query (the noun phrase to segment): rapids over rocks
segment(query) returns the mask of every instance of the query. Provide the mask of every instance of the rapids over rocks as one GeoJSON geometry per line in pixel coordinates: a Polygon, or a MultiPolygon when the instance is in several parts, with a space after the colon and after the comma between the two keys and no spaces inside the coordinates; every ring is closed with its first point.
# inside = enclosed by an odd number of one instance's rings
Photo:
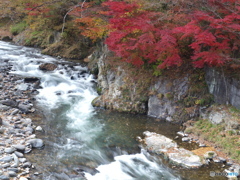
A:
{"type": "Polygon", "coordinates": [[[42,127],[43,131],[36,133],[39,138],[43,139],[45,146],[43,150],[34,150],[26,156],[34,165],[39,173],[36,179],[53,180],[67,180],[71,179],[76,180],[81,179],[98,180],[173,180],[188,179],[186,174],[193,174],[194,178],[189,175],[190,179],[202,179],[196,175],[206,170],[195,171],[191,170],[180,173],[179,169],[172,169],[170,165],[164,160],[149,154],[138,146],[135,138],[147,130],[160,133],[173,139],[179,127],[165,122],[157,122],[152,118],[141,115],[133,115],[114,112],[98,109],[94,109],[91,104],[92,100],[97,96],[95,89],[96,81],[93,76],[89,73],[87,68],[78,63],[69,62],[48,56],[42,55],[38,49],[18,46],[5,42],[0,42],[0,59],[1,67],[5,63],[12,65],[10,73],[18,76],[32,78],[37,78],[40,82],[38,86],[36,95],[34,95],[36,108],[42,111],[43,118],[35,120],[33,114],[33,121],[42,127]],[[44,63],[52,63],[58,65],[54,71],[41,71],[38,66],[44,63]],[[184,178],[181,175],[185,173],[184,178]]]}

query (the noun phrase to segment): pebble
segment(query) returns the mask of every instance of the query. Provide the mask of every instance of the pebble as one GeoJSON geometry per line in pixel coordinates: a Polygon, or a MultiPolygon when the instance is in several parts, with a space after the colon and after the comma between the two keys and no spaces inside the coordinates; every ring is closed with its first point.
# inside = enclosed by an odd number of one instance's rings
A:
{"type": "Polygon", "coordinates": [[[7,168],[11,166],[10,163],[6,163],[2,165],[3,168],[7,168]]]}
{"type": "Polygon", "coordinates": [[[8,174],[9,177],[17,177],[17,173],[13,171],[9,171],[8,174]]]}
{"type": "Polygon", "coordinates": [[[5,147],[4,152],[8,154],[12,154],[16,149],[11,147],[10,148],[6,148],[5,147]]]}
{"type": "Polygon", "coordinates": [[[17,145],[11,145],[19,151],[24,151],[25,149],[25,145],[19,144],[15,144],[17,145]]]}
{"type": "Polygon", "coordinates": [[[28,179],[24,177],[20,177],[19,180],[28,180],[28,179]]]}
{"type": "Polygon", "coordinates": [[[32,164],[30,162],[26,162],[23,164],[23,168],[30,168],[32,164]]]}
{"type": "Polygon", "coordinates": [[[5,176],[6,175],[1,175],[0,178],[0,180],[9,180],[9,177],[5,176]]]}
{"type": "Polygon", "coordinates": [[[42,127],[41,126],[37,126],[36,129],[36,131],[43,131],[42,127]]]}
{"type": "Polygon", "coordinates": [[[191,140],[191,139],[187,137],[183,137],[182,140],[183,142],[187,142],[191,140]]]}
{"type": "Polygon", "coordinates": [[[11,156],[6,156],[2,158],[1,157],[0,161],[5,163],[8,162],[12,161],[13,159],[13,157],[11,156]]]}
{"type": "Polygon", "coordinates": [[[25,156],[20,152],[16,151],[14,152],[17,157],[19,158],[23,158],[25,156]]]}

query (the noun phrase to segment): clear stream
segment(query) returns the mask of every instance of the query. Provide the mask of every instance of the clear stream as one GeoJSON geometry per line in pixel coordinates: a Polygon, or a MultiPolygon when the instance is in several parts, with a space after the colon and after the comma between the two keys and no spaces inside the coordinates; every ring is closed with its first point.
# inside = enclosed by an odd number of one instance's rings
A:
{"type": "MultiPolygon", "coordinates": [[[[135,139],[137,136],[141,136],[144,131],[153,131],[164,135],[171,138],[175,137],[177,131],[179,130],[177,125],[164,122],[158,122],[153,118],[142,115],[134,115],[103,110],[93,108],[91,102],[97,95],[94,88],[96,84],[94,77],[88,73],[88,69],[78,63],[70,62],[48,56],[42,55],[38,49],[19,46],[14,45],[10,43],[0,41],[0,66],[7,62],[12,65],[12,69],[11,73],[26,77],[37,77],[41,80],[40,88],[36,97],[36,104],[43,114],[40,118],[33,116],[33,122],[43,128],[44,132],[37,133],[38,137],[43,139],[46,147],[42,150],[35,150],[29,154],[27,156],[36,167],[35,171],[40,173],[35,179],[52,180],[77,180],[81,179],[96,180],[179,180],[183,179],[196,180],[216,179],[209,177],[209,172],[214,169],[221,169],[215,165],[212,165],[195,170],[186,170],[169,165],[166,160],[158,158],[149,154],[139,147],[135,139]],[[45,62],[50,62],[58,64],[58,68],[52,72],[43,72],[38,69],[39,65],[45,62]]],[[[193,148],[189,144],[185,144],[186,147],[193,148]]],[[[222,177],[216,177],[217,179],[226,179],[222,177]]]]}

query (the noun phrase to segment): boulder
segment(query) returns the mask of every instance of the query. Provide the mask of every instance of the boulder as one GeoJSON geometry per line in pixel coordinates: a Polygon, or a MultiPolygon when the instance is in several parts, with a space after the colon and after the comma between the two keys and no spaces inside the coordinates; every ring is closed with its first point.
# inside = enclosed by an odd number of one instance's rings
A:
{"type": "Polygon", "coordinates": [[[47,71],[54,71],[57,67],[57,65],[50,63],[43,63],[45,64],[41,64],[39,67],[40,70],[47,71]]]}
{"type": "Polygon", "coordinates": [[[43,141],[40,139],[31,139],[25,142],[28,144],[29,144],[34,148],[42,148],[44,145],[43,141]]]}
{"type": "Polygon", "coordinates": [[[179,148],[176,142],[173,141],[173,140],[162,135],[147,131],[143,133],[145,137],[141,142],[142,143],[144,148],[145,148],[150,152],[165,156],[166,157],[173,163],[187,168],[198,168],[202,166],[203,164],[200,157],[192,152],[183,148],[179,148]]]}

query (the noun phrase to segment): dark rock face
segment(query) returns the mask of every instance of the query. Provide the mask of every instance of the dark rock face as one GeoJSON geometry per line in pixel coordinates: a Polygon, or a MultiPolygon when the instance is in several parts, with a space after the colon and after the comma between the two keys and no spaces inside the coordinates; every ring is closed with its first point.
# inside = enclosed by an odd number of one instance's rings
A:
{"type": "Polygon", "coordinates": [[[50,63],[43,63],[45,64],[41,64],[39,67],[40,70],[47,71],[54,71],[57,67],[57,65],[50,63]]]}
{"type": "Polygon", "coordinates": [[[240,108],[240,82],[237,80],[233,78],[230,78],[224,75],[224,73],[217,70],[213,68],[206,68],[206,76],[205,76],[207,84],[209,88],[209,92],[214,95],[214,99],[216,103],[223,104],[232,104],[230,105],[237,107],[235,108],[240,108]]]}
{"type": "Polygon", "coordinates": [[[171,121],[173,116],[178,112],[179,112],[179,106],[176,102],[181,100],[181,99],[187,95],[189,86],[189,83],[187,75],[185,77],[181,78],[170,79],[166,78],[159,78],[159,80],[150,88],[155,91],[154,94],[149,97],[148,106],[148,115],[151,116],[162,119],[166,119],[170,121],[171,121]]]}

